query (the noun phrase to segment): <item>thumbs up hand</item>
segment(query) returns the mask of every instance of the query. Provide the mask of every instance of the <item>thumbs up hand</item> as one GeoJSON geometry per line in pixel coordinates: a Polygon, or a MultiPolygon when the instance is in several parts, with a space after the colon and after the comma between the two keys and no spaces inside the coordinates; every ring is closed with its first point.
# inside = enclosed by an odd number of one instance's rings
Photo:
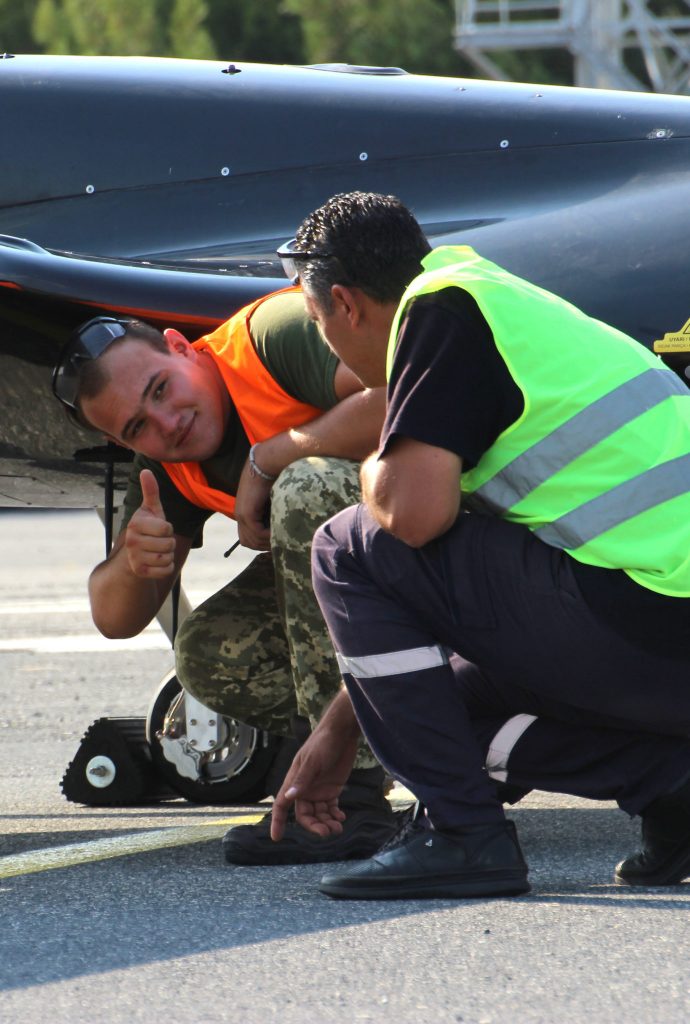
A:
{"type": "Polygon", "coordinates": [[[156,518],[165,519],[164,513],[160,500],[159,486],[155,476],[151,470],[143,469],[140,474],[140,484],[142,492],[142,503],[140,508],[147,511],[156,518]]]}
{"type": "Polygon", "coordinates": [[[175,540],[172,526],[166,519],[160,500],[158,483],[153,473],[147,469],[142,469],[140,476],[140,481],[142,492],[142,503],[129,521],[126,532],[125,542],[129,564],[132,571],[136,576],[152,579],[164,579],[170,576],[175,568],[174,554],[175,550],[175,540]]]}

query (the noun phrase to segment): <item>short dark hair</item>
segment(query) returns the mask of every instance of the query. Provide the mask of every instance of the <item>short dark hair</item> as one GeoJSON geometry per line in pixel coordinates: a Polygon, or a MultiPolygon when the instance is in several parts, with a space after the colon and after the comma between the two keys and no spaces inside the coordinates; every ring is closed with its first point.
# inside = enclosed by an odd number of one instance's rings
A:
{"type": "Polygon", "coordinates": [[[81,407],[81,399],[97,397],[107,384],[110,378],[103,365],[103,356],[126,341],[140,341],[157,351],[169,354],[170,350],[162,332],[142,320],[121,321],[127,324],[127,332],[120,337],[115,338],[101,356],[96,359],[88,359],[78,364],[78,394],[75,412],[77,421],[89,430],[97,430],[86,418],[81,407]]]}
{"type": "Polygon", "coordinates": [[[324,309],[331,310],[331,287],[335,284],[358,287],[374,300],[381,303],[399,302],[408,284],[422,271],[421,261],[432,249],[416,219],[396,196],[352,191],[335,195],[304,219],[297,232],[297,247],[302,250],[329,253],[330,257],[299,260],[300,280],[324,309]]]}

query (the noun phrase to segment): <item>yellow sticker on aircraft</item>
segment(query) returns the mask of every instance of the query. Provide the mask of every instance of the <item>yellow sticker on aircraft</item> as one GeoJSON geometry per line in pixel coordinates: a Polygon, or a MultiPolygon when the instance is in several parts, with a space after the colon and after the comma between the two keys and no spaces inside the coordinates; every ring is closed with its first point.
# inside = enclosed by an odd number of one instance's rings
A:
{"type": "Polygon", "coordinates": [[[676,352],[690,352],[690,320],[689,318],[679,332],[672,332],[666,333],[662,339],[654,341],[653,346],[654,353],[676,352]]]}

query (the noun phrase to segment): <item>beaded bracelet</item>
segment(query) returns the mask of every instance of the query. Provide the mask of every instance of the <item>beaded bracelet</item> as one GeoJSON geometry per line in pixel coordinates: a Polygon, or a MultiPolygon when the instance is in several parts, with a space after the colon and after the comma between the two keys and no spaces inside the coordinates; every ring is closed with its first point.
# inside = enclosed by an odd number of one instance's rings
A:
{"type": "Polygon", "coordinates": [[[252,475],[257,476],[266,481],[273,482],[277,479],[277,477],[269,474],[262,470],[257,464],[255,460],[255,450],[259,443],[256,443],[250,447],[249,454],[249,459],[250,471],[252,475]]]}

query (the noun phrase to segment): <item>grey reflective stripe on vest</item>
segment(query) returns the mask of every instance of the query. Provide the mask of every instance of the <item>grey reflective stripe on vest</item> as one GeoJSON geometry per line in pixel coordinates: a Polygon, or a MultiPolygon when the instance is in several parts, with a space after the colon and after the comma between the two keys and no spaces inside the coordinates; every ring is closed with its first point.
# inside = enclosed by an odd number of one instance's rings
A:
{"type": "Polygon", "coordinates": [[[517,742],[529,726],[536,720],[536,716],[525,714],[520,714],[509,719],[501,728],[492,740],[486,756],[486,768],[489,776],[497,781],[506,782],[508,774],[507,768],[509,758],[517,742]]]}
{"type": "Polygon", "coordinates": [[[502,515],[565,466],[631,421],[673,395],[690,396],[688,389],[676,375],[667,369],[650,368],[636,377],[627,381],[589,405],[545,437],[518,456],[470,496],[478,506],[502,515]]]}
{"type": "Polygon", "coordinates": [[[690,453],[652,468],[634,478],[615,487],[542,528],[534,531],[535,536],[551,546],[573,549],[585,544],[612,528],[666,501],[690,492],[690,453]]]}
{"type": "Polygon", "coordinates": [[[389,653],[355,657],[349,657],[336,652],[336,656],[341,673],[348,673],[358,678],[371,678],[398,675],[405,673],[416,672],[438,667],[447,664],[447,658],[441,647],[435,646],[414,648],[389,653]]]}

